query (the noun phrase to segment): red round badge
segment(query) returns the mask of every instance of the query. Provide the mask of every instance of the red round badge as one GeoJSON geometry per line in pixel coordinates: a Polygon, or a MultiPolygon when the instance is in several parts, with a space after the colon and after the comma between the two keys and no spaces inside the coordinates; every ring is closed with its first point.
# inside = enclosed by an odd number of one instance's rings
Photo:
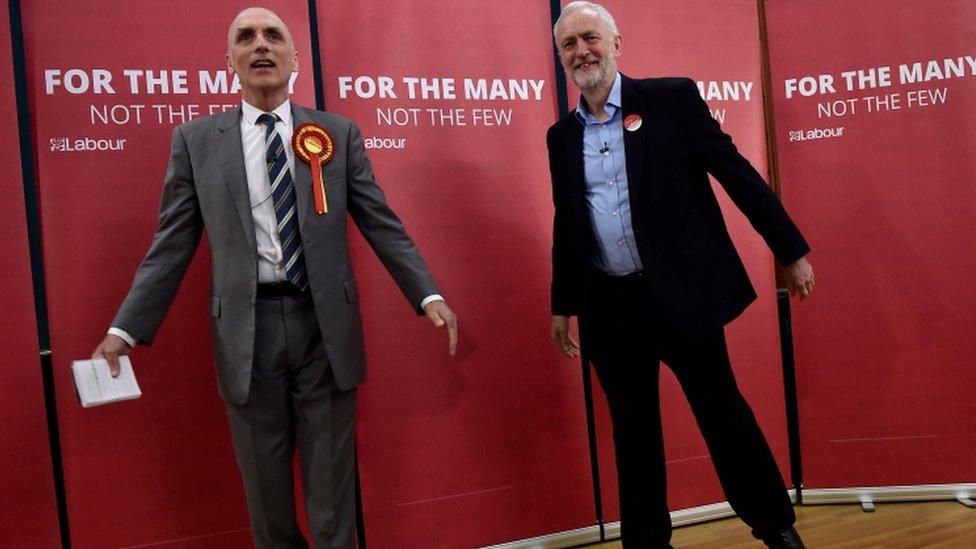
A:
{"type": "Polygon", "coordinates": [[[639,115],[635,114],[631,114],[624,119],[623,124],[626,130],[631,132],[636,131],[642,126],[642,119],[639,115]]]}

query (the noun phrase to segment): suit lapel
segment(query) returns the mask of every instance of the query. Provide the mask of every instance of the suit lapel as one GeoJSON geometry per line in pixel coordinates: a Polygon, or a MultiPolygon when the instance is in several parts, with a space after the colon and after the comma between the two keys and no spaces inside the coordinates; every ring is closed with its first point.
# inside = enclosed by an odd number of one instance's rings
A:
{"type": "Polygon", "coordinates": [[[256,249],[256,242],[253,218],[251,212],[240,127],[241,107],[225,112],[217,121],[218,133],[216,143],[216,150],[222,176],[237,210],[247,239],[252,249],[256,249]]]}
{"type": "Polygon", "coordinates": [[[583,149],[584,129],[583,125],[574,119],[569,125],[569,131],[566,137],[570,146],[571,153],[569,157],[573,161],[569,162],[568,179],[571,186],[570,190],[574,196],[585,200],[586,191],[584,153],[583,149]]]}
{"type": "Polygon", "coordinates": [[[621,86],[622,120],[627,120],[628,116],[635,115],[639,116],[642,122],[640,127],[634,131],[629,131],[624,123],[623,129],[629,193],[632,198],[637,196],[642,188],[645,157],[645,144],[651,124],[645,108],[644,100],[640,95],[637,85],[633,80],[621,74],[622,79],[621,86]]]}
{"type": "MultiPolygon", "coordinates": [[[[309,164],[296,156],[293,178],[295,188],[297,204],[297,212],[299,216],[300,226],[302,226],[310,213],[312,200],[311,195],[311,173],[309,164]]],[[[293,130],[297,129],[300,125],[313,122],[307,111],[303,108],[292,103],[293,130]]],[[[286,146],[291,147],[292,143],[287,143],[286,146]]],[[[328,200],[328,190],[326,190],[326,197],[328,200]]]]}

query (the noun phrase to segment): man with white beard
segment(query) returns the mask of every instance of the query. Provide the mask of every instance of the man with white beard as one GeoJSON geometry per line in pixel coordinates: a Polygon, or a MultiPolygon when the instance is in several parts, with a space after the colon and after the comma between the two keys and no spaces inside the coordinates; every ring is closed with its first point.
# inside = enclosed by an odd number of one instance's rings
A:
{"type": "Polygon", "coordinates": [[[625,548],[670,548],[671,526],[667,503],[666,472],[658,395],[659,362],[664,361],[676,375],[695,414],[730,505],[768,547],[803,548],[794,526],[795,517],[781,474],[750,408],[738,390],[728,355],[723,329],[757,297],[728,233],[708,175],[714,176],[772,249],[792,294],[805,298],[814,290],[813,270],[805,258],[810,248],[771,190],[712,117],[694,82],[687,78],[631,79],[616,72],[622,41],[612,16],[599,4],[576,1],[565,6],[554,28],[555,43],[565,72],[582,91],[578,107],[550,128],[547,137],[555,207],[551,336],[558,349],[570,357],[579,356],[580,347],[569,331],[569,317],[579,315],[583,350],[594,365],[610,406],[619,478],[622,540],[625,548]]]}

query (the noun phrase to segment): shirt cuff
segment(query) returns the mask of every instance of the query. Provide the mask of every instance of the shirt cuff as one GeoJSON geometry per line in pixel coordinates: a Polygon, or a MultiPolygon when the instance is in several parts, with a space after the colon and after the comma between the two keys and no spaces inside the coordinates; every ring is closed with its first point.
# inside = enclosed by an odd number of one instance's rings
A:
{"type": "Polygon", "coordinates": [[[129,334],[125,331],[119,328],[115,327],[110,327],[108,330],[108,334],[114,335],[122,339],[133,349],[136,345],[136,340],[129,334]]]}
{"type": "Polygon", "coordinates": [[[437,294],[433,294],[423,299],[420,305],[421,308],[425,307],[428,304],[434,301],[444,301],[444,299],[441,295],[437,294]]]}

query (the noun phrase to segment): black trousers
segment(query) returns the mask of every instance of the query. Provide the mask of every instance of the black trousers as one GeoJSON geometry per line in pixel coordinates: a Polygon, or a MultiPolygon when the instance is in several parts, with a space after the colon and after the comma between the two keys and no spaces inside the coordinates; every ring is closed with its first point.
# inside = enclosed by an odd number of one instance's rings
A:
{"type": "Polygon", "coordinates": [[[667,501],[667,484],[659,398],[659,362],[664,361],[675,374],[691,406],[710,453],[727,500],[758,539],[790,528],[796,519],[781,475],[752,411],[738,389],[731,367],[722,328],[693,335],[671,324],[656,304],[646,281],[639,277],[612,277],[597,274],[588,293],[588,308],[582,319],[585,352],[593,364],[608,401],[612,420],[619,484],[622,541],[625,549],[669,547],[672,529],[667,501]]]}

